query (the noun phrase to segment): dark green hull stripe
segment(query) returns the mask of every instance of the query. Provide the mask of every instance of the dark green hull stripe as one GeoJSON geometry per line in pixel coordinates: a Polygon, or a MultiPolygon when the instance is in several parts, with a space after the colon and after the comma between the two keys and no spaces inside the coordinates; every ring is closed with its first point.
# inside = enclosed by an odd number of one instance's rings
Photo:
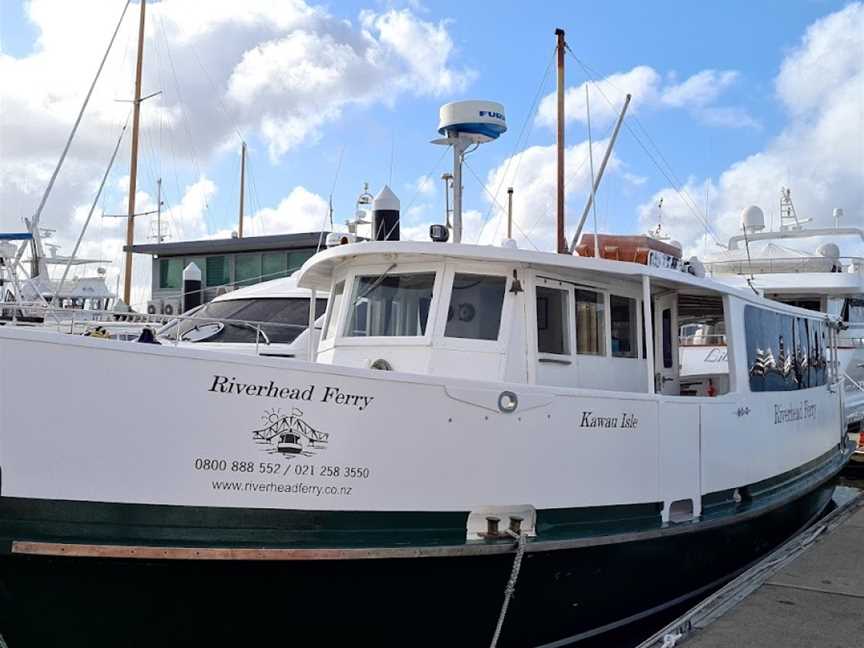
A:
{"type": "Polygon", "coordinates": [[[727,489],[706,494],[702,498],[703,517],[727,514],[733,511],[745,509],[755,500],[765,500],[797,486],[800,482],[818,478],[821,474],[832,469],[837,460],[839,452],[839,447],[835,447],[822,455],[795,468],[773,477],[750,484],[738,487],[740,501],[735,501],[735,489],[727,489]]]}
{"type": "MultiPolygon", "coordinates": [[[[468,512],[391,512],[315,511],[132,504],[0,497],[0,552],[10,552],[12,541],[24,541],[185,547],[287,548],[337,548],[438,547],[464,545],[468,512]]],[[[538,540],[555,541],[586,538],[599,538],[661,529],[661,503],[538,510],[537,515],[538,540]]],[[[822,457],[771,479],[740,487],[741,501],[735,502],[731,489],[703,496],[703,521],[734,517],[810,489],[839,470],[846,457],[836,449],[822,457]]],[[[509,545],[509,538],[499,541],[509,545]]]]}

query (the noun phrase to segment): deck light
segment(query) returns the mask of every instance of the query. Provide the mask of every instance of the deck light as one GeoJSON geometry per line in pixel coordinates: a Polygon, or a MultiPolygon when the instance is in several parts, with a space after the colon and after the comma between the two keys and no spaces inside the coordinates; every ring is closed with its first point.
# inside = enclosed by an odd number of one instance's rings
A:
{"type": "Polygon", "coordinates": [[[434,242],[447,242],[449,238],[449,234],[448,230],[446,226],[441,224],[431,224],[429,232],[430,239],[434,242]]]}

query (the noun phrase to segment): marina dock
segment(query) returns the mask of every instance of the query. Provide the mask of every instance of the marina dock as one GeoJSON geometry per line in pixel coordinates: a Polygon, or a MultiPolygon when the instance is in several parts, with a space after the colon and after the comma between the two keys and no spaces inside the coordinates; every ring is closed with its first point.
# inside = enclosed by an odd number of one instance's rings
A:
{"type": "Polygon", "coordinates": [[[864,491],[840,506],[818,523],[797,536],[713,595],[643,643],[638,648],[667,648],[684,645],[688,648],[717,648],[731,646],[747,646],[753,648],[842,647],[859,645],[864,635],[864,491]]]}

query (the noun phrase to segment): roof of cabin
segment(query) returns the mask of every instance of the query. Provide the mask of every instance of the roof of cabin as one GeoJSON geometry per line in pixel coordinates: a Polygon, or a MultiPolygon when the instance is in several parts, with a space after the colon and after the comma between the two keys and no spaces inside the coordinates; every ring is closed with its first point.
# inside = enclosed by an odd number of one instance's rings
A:
{"type": "Polygon", "coordinates": [[[687,285],[695,292],[721,294],[728,294],[775,309],[813,316],[812,312],[760,298],[749,288],[740,289],[707,277],[700,277],[684,272],[629,262],[546,252],[490,246],[411,241],[371,241],[337,246],[313,255],[295,274],[299,286],[321,290],[330,290],[332,274],[336,267],[346,262],[368,263],[419,262],[434,260],[457,260],[528,266],[532,268],[566,275],[568,271],[587,271],[635,281],[646,275],[651,278],[652,285],[673,288],[687,285]]]}
{"type": "MultiPolygon", "coordinates": [[[[141,253],[164,257],[173,256],[191,256],[213,254],[250,252],[274,250],[287,250],[301,248],[316,247],[326,238],[327,232],[307,232],[302,233],[236,238],[211,239],[153,244],[134,245],[131,249],[133,253],[141,253]]],[[[128,249],[124,246],[124,252],[128,249]]]]}

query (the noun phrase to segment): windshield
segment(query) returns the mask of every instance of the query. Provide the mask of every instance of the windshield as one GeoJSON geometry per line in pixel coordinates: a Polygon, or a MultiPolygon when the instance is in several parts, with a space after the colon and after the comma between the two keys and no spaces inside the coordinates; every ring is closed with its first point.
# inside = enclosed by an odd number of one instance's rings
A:
{"type": "Polygon", "coordinates": [[[350,305],[349,318],[346,324],[345,336],[357,336],[424,336],[434,287],[435,272],[424,273],[391,275],[359,276],[355,278],[350,305]]]}
{"type": "MultiPolygon", "coordinates": [[[[194,342],[244,343],[255,343],[259,324],[261,333],[259,342],[290,343],[309,325],[309,298],[293,298],[269,298],[229,300],[209,303],[187,314],[187,319],[171,322],[159,330],[158,337],[194,342]],[[222,326],[205,326],[219,322],[222,326]]],[[[326,299],[316,299],[315,314],[316,319],[323,313],[326,305],[326,299]]]]}

